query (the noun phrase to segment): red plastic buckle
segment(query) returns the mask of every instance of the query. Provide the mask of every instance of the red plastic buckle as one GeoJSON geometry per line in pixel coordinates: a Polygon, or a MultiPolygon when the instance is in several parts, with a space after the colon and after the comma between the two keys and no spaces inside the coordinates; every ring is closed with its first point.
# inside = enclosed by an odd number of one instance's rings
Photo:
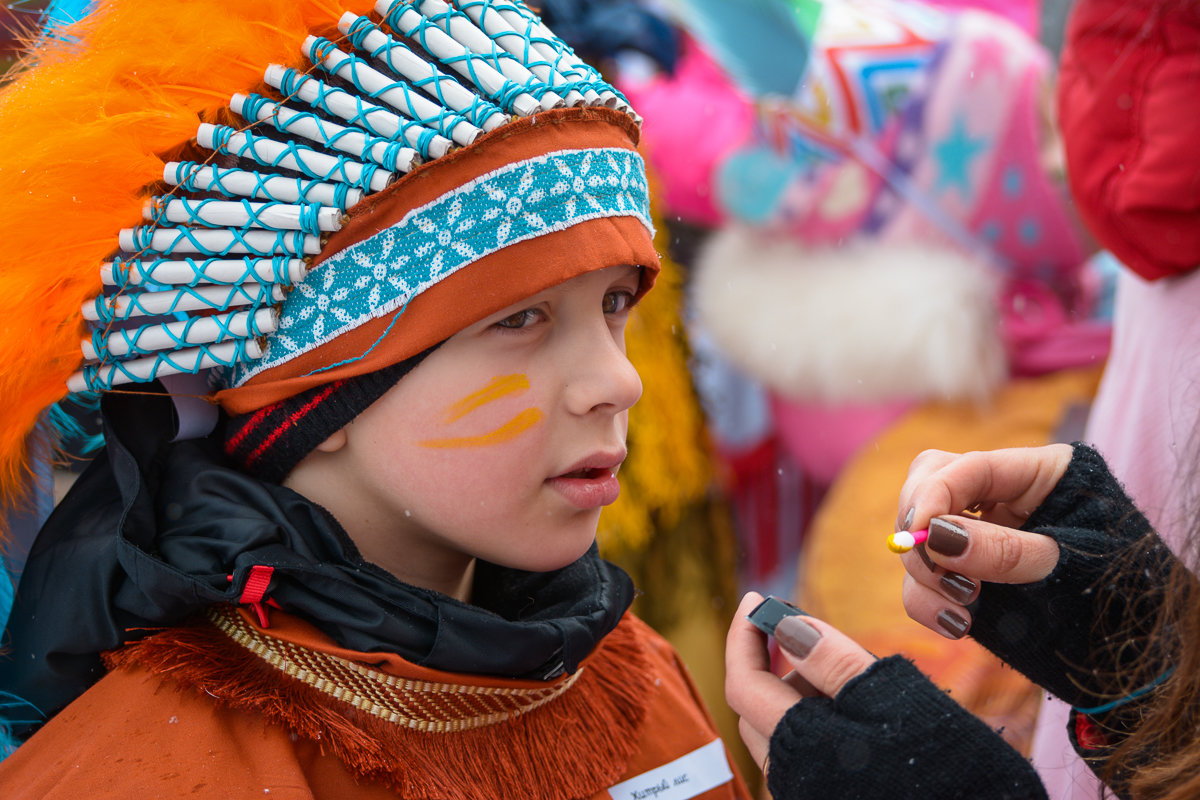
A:
{"type": "Polygon", "coordinates": [[[269,620],[263,600],[267,591],[274,571],[273,567],[261,565],[253,565],[251,569],[242,594],[239,600],[239,604],[248,604],[254,610],[261,628],[269,628],[269,620]]]}

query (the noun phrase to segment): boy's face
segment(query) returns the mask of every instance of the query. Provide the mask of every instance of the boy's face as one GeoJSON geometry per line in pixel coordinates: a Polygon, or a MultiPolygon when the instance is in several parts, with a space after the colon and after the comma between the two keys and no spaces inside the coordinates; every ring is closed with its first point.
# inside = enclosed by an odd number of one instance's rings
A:
{"type": "Polygon", "coordinates": [[[543,571],[561,568],[581,556],[593,541],[601,507],[615,501],[619,489],[615,474],[625,456],[628,410],[641,395],[641,380],[625,355],[624,328],[641,277],[638,267],[615,267],[585,274],[533,296],[454,335],[343,430],[344,440],[330,456],[338,460],[335,497],[319,498],[345,526],[365,557],[413,584],[436,587],[475,557],[523,570],[543,571]]]}

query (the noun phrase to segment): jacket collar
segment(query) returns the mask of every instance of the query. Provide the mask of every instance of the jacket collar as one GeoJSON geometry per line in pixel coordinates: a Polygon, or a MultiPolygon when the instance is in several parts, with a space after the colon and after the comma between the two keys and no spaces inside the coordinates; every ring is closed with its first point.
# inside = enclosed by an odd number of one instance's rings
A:
{"type": "Polygon", "coordinates": [[[238,603],[255,566],[272,568],[264,599],[312,625],[351,651],[394,653],[417,665],[452,672],[544,680],[572,671],[617,624],[633,599],[632,583],[623,571],[599,558],[595,547],[575,564],[551,573],[529,573],[479,563],[473,605],[402,582],[364,559],[331,514],[289,489],[260,481],[228,467],[215,439],[169,442],[175,428],[173,405],[162,395],[107,395],[103,407],[107,447],[87,469],[43,528],[32,550],[9,625],[12,659],[0,661],[0,684],[52,715],[104,674],[99,655],[154,630],[177,625],[215,603],[238,603]]]}

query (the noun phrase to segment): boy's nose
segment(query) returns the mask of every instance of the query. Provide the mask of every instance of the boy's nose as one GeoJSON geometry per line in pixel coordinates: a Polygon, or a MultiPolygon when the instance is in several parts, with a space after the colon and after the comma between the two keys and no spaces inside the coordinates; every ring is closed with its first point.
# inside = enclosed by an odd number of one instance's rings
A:
{"type": "Polygon", "coordinates": [[[624,352],[623,341],[615,340],[606,326],[602,334],[590,337],[590,345],[572,355],[568,360],[568,373],[566,387],[566,405],[571,413],[583,415],[604,407],[612,413],[619,413],[629,409],[642,395],[642,383],[637,371],[624,352]]]}

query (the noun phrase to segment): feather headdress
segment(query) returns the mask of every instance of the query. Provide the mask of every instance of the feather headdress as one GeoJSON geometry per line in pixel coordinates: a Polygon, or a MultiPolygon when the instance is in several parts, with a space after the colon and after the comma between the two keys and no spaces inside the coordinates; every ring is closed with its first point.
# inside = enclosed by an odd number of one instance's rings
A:
{"type": "Polygon", "coordinates": [[[58,39],[43,42],[0,94],[0,195],[7,199],[0,221],[0,394],[7,406],[0,429],[0,504],[16,502],[27,473],[27,442],[42,413],[73,389],[109,389],[117,383],[216,365],[228,369],[223,405],[239,414],[334,379],[364,373],[418,352],[469,323],[577,272],[626,262],[656,265],[633,114],[625,100],[551,34],[519,0],[413,0],[256,0],[252,2],[112,0],[58,39]],[[504,291],[476,292],[456,272],[467,266],[488,281],[513,284],[504,291]],[[346,303],[330,321],[313,324],[310,306],[346,303]],[[321,267],[320,287],[302,286],[277,308],[290,285],[321,267]],[[282,285],[241,300],[237,282],[282,285]],[[237,337],[232,357],[210,356],[209,344],[237,337]],[[440,291],[454,313],[422,301],[396,326],[400,313],[440,291]],[[416,331],[411,342],[376,347],[405,325],[416,331]],[[509,126],[507,121],[564,105],[602,108],[571,108],[509,126]],[[246,274],[230,281],[205,272],[232,265],[246,274]],[[553,262],[544,276],[506,266],[553,262]],[[245,319],[272,308],[270,329],[245,319]],[[244,319],[236,333],[224,320],[231,308],[244,319]],[[195,274],[160,281],[158,267],[195,274]],[[606,225],[606,244],[594,246],[596,220],[606,225]],[[555,258],[533,258],[530,247],[552,247],[555,258]],[[133,328],[125,318],[140,313],[152,324],[133,328]],[[215,334],[190,339],[197,320],[215,334]],[[372,119],[396,120],[381,132],[372,119]],[[89,330],[80,311],[100,321],[89,330]],[[242,184],[228,189],[226,172],[242,184]]]}
{"type": "Polygon", "coordinates": [[[80,364],[81,306],[101,292],[99,265],[114,252],[114,233],[140,219],[147,187],[161,178],[164,163],[194,137],[198,119],[221,119],[230,94],[261,83],[263,64],[298,64],[301,57],[296,45],[319,20],[336,20],[342,9],[367,12],[370,2],[340,3],[315,0],[261,0],[233,3],[203,0],[166,4],[152,0],[136,0],[98,9],[94,15],[71,28],[72,38],[43,41],[0,96],[0,195],[6,199],[0,221],[0,238],[6,245],[0,258],[0,392],[6,407],[0,427],[0,502],[17,500],[13,493],[25,480],[26,441],[43,411],[66,395],[66,382],[80,364]]]}

